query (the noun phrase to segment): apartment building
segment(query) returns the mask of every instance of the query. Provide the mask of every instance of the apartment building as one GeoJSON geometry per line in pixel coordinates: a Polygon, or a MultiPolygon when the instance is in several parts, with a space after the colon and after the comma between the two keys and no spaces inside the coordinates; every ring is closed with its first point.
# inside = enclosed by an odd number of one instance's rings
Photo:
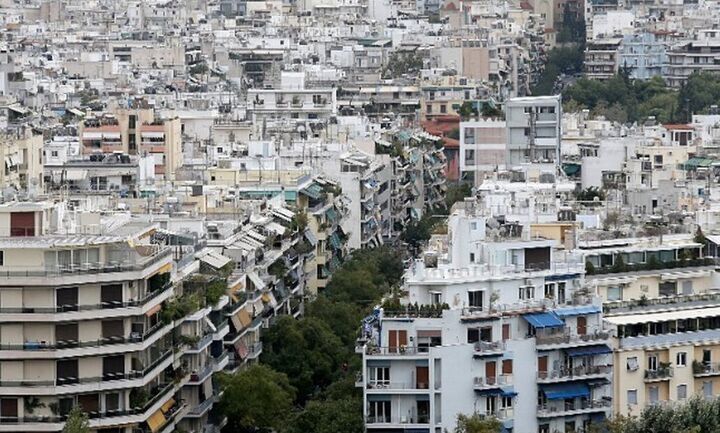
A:
{"type": "Polygon", "coordinates": [[[578,257],[555,250],[556,241],[523,237],[521,228],[498,231],[499,221],[479,213],[460,210],[449,217],[449,236],[431,239],[431,248],[406,271],[403,289],[406,293],[395,303],[387,302],[364,321],[362,339],[363,369],[356,385],[363,388],[366,430],[380,432],[401,431],[436,432],[455,429],[456,415],[476,413],[499,418],[505,432],[568,432],[580,430],[609,416],[612,408],[612,377],[610,336],[602,330],[601,309],[582,288],[583,266],[578,257]]]}
{"type": "Polygon", "coordinates": [[[0,330],[2,365],[2,415],[7,431],[61,431],[65,415],[77,405],[89,415],[92,430],[127,432],[148,428],[155,432],[174,423],[185,406],[176,395],[187,379],[179,368],[181,354],[173,351],[173,321],[163,320],[163,303],[172,296],[174,289],[173,263],[170,249],[152,242],[153,226],[126,224],[106,233],[102,233],[99,215],[80,215],[76,232],[64,232],[62,208],[48,203],[10,203],[0,206],[3,288],[0,295],[1,321],[0,330]]]}
{"type": "Polygon", "coordinates": [[[329,166],[327,173],[329,177],[337,179],[344,195],[348,197],[348,215],[342,226],[343,232],[348,235],[347,245],[350,249],[371,248],[382,245],[384,241],[394,235],[394,230],[391,224],[391,181],[393,177],[391,166],[386,159],[376,158],[360,151],[346,153],[340,156],[337,166],[329,166]]]}
{"type": "Polygon", "coordinates": [[[508,168],[525,163],[535,163],[546,164],[551,167],[560,163],[560,146],[562,134],[562,109],[561,98],[558,94],[554,96],[526,97],[509,99],[505,105],[506,141],[506,163],[508,168]]]}
{"type": "Polygon", "coordinates": [[[154,161],[154,170],[159,179],[174,180],[176,171],[182,164],[183,160],[182,137],[182,126],[179,118],[165,119],[156,119],[154,110],[149,108],[119,108],[114,113],[84,120],[81,125],[79,135],[81,146],[81,152],[86,155],[120,152],[131,155],[149,155],[154,161]]]}
{"type": "Polygon", "coordinates": [[[703,258],[703,245],[695,242],[691,234],[663,235],[661,241],[658,237],[646,238],[629,238],[579,242],[578,247],[584,254],[587,271],[586,282],[606,302],[611,306],[613,302],[636,300],[644,297],[650,299],[707,293],[714,286],[715,270],[714,260],[703,258]]]}
{"type": "Polygon", "coordinates": [[[618,58],[618,63],[619,67],[628,68],[631,78],[643,80],[658,76],[661,77],[663,73],[663,68],[667,62],[665,44],[655,38],[655,34],[648,32],[644,33],[629,35],[625,35],[619,47],[618,58]]]}
{"type": "Polygon", "coordinates": [[[718,339],[718,297],[716,291],[701,294],[686,294],[660,298],[636,299],[606,304],[605,322],[616,336],[613,340],[615,351],[613,355],[614,395],[613,411],[618,414],[638,415],[644,408],[655,405],[679,403],[696,396],[707,399],[716,399],[720,390],[719,375],[720,343],[718,339]]]}
{"type": "Polygon", "coordinates": [[[666,83],[670,86],[678,88],[682,85],[693,72],[717,72],[720,67],[720,32],[716,28],[698,31],[696,39],[675,45],[667,51],[667,63],[664,76],[666,83]]]}
{"type": "Polygon", "coordinates": [[[433,117],[447,115],[459,115],[460,107],[466,102],[477,108],[482,104],[480,97],[484,89],[483,87],[476,84],[474,80],[469,80],[465,77],[451,76],[441,76],[436,82],[432,82],[425,84],[421,87],[422,97],[420,105],[422,110],[421,115],[423,119],[432,119],[433,117]]]}
{"type": "Polygon", "coordinates": [[[615,75],[619,66],[623,66],[618,62],[619,54],[619,48],[623,40],[622,38],[599,38],[588,42],[585,51],[585,59],[584,64],[586,77],[590,79],[606,80],[615,75]]]}
{"type": "Polygon", "coordinates": [[[42,191],[44,179],[42,174],[43,170],[43,158],[42,154],[43,136],[28,126],[24,126],[17,129],[9,129],[0,135],[0,157],[4,164],[4,168],[0,172],[0,184],[4,188],[13,187],[19,191],[37,192],[42,191]]]}
{"type": "Polygon", "coordinates": [[[504,167],[507,161],[506,148],[506,135],[507,131],[505,122],[501,120],[482,119],[478,120],[464,121],[460,123],[460,169],[461,177],[477,186],[482,182],[485,176],[500,168],[504,167]]]}

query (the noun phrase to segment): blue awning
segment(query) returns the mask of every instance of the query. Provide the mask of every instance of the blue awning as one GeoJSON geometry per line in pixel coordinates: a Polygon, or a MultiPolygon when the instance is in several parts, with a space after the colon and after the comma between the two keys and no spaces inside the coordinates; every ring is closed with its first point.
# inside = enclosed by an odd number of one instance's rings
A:
{"type": "Polygon", "coordinates": [[[598,345],[594,346],[579,347],[566,349],[567,356],[574,357],[589,356],[607,354],[612,353],[612,349],[606,345],[598,345]]]}
{"type": "Polygon", "coordinates": [[[477,394],[483,396],[494,396],[513,397],[517,395],[517,392],[515,392],[513,387],[503,387],[499,386],[497,387],[484,389],[475,391],[477,394]]]}
{"type": "Polygon", "coordinates": [[[564,384],[559,384],[544,386],[543,385],[542,390],[548,400],[558,400],[582,397],[590,397],[590,390],[587,384],[583,383],[566,383],[564,384]]]}
{"type": "Polygon", "coordinates": [[[584,305],[586,306],[569,307],[567,308],[557,309],[553,311],[558,317],[563,318],[574,316],[586,315],[591,314],[596,314],[601,312],[601,307],[594,305],[584,305]]]}
{"type": "Polygon", "coordinates": [[[522,317],[531,325],[536,328],[540,329],[545,328],[564,327],[565,325],[563,321],[556,315],[552,312],[545,313],[540,313],[526,314],[522,317]]]}

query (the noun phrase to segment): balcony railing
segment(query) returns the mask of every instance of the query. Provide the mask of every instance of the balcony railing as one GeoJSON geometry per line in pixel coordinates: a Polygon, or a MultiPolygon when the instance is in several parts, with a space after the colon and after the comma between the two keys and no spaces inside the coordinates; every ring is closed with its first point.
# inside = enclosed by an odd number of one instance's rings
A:
{"type": "Polygon", "coordinates": [[[0,277],[53,277],[73,275],[111,273],[121,272],[140,271],[168,257],[172,254],[172,248],[161,248],[158,252],[142,260],[131,262],[88,263],[75,265],[59,266],[53,269],[16,271],[0,271],[0,277]]]}
{"type": "Polygon", "coordinates": [[[488,342],[480,341],[475,343],[474,348],[475,352],[480,354],[485,353],[495,353],[504,351],[505,347],[505,343],[502,341],[488,342]]]}
{"type": "Polygon", "coordinates": [[[475,388],[482,388],[502,386],[513,385],[513,375],[503,374],[503,375],[480,377],[474,377],[474,384],[475,388]]]}
{"type": "Polygon", "coordinates": [[[410,415],[406,416],[370,416],[366,417],[366,424],[429,424],[429,415],[410,415]]]}
{"type": "Polygon", "coordinates": [[[101,376],[76,378],[70,377],[47,380],[40,380],[0,381],[0,387],[36,387],[59,386],[91,383],[106,382],[120,380],[128,380],[142,378],[172,355],[172,350],[168,350],[157,359],[142,370],[137,370],[124,373],[111,373],[101,376]]]}
{"type": "Polygon", "coordinates": [[[423,355],[427,355],[428,351],[428,348],[422,347],[412,347],[408,346],[396,347],[388,347],[366,346],[366,355],[381,355],[402,356],[423,355]]]}
{"type": "Polygon", "coordinates": [[[693,374],[697,376],[710,375],[720,375],[720,363],[716,362],[712,363],[706,363],[697,361],[693,361],[693,374]]]}
{"type": "Polygon", "coordinates": [[[645,370],[644,379],[648,381],[663,380],[670,379],[673,375],[673,367],[663,367],[656,370],[645,370]]]}
{"type": "Polygon", "coordinates": [[[127,301],[122,301],[104,302],[97,304],[71,305],[60,305],[52,307],[0,307],[0,313],[11,314],[47,314],[71,312],[95,310],[114,309],[121,308],[138,307],[142,306],[151,301],[163,293],[173,288],[173,283],[168,283],[162,288],[149,293],[142,298],[137,300],[127,301]]]}
{"type": "Polygon", "coordinates": [[[550,403],[538,406],[537,409],[538,416],[542,417],[553,416],[563,416],[571,413],[580,411],[607,410],[611,405],[611,401],[608,399],[600,399],[596,400],[567,401],[562,403],[550,403]]]}
{"type": "Polygon", "coordinates": [[[486,417],[496,418],[502,420],[514,417],[514,411],[512,407],[503,408],[492,411],[480,411],[479,414],[486,417]]]}
{"type": "Polygon", "coordinates": [[[137,343],[144,341],[148,339],[157,332],[167,326],[164,323],[160,322],[147,330],[143,335],[124,337],[113,337],[103,338],[96,340],[83,342],[71,340],[59,341],[55,343],[48,343],[41,341],[29,341],[22,344],[0,344],[0,350],[15,350],[38,351],[46,351],[68,349],[78,348],[97,347],[109,345],[137,343]]]}
{"type": "Polygon", "coordinates": [[[546,334],[545,335],[541,334],[535,335],[536,343],[537,346],[577,343],[594,342],[608,340],[610,336],[609,332],[600,330],[581,335],[576,334],[566,330],[566,331],[558,333],[546,334]]]}
{"type": "Polygon", "coordinates": [[[538,379],[541,380],[564,379],[581,378],[585,376],[605,375],[612,373],[612,366],[607,365],[601,366],[581,366],[583,365],[571,368],[564,368],[552,370],[553,371],[538,372],[538,379]]]}

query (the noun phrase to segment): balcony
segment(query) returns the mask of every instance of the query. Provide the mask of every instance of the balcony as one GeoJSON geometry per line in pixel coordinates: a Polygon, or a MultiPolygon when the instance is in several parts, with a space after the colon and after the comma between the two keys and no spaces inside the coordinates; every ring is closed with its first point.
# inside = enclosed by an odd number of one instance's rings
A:
{"type": "Polygon", "coordinates": [[[162,262],[172,263],[172,247],[162,247],[149,256],[139,256],[132,260],[115,262],[74,264],[65,266],[57,266],[47,269],[34,269],[0,271],[0,278],[9,279],[20,278],[24,285],[54,285],[96,283],[114,281],[121,279],[128,280],[145,278],[159,269],[162,262]],[[119,276],[115,274],[127,272],[140,272],[140,275],[119,276]]]}
{"type": "Polygon", "coordinates": [[[406,416],[370,416],[366,417],[366,422],[367,428],[380,427],[386,427],[394,425],[400,426],[415,425],[425,425],[429,424],[429,415],[420,415],[410,414],[406,416]]]}
{"type": "Polygon", "coordinates": [[[503,408],[492,411],[479,411],[479,414],[485,417],[492,417],[496,418],[500,420],[510,419],[514,418],[514,410],[511,406],[507,408],[503,408]]]}
{"type": "Polygon", "coordinates": [[[385,347],[369,346],[366,346],[366,355],[371,356],[378,356],[401,357],[405,356],[410,357],[415,356],[424,358],[428,356],[428,348],[410,347],[406,346],[400,347],[385,347]]]}
{"type": "Polygon", "coordinates": [[[503,341],[487,342],[481,341],[475,343],[474,348],[474,357],[494,356],[498,356],[502,355],[505,349],[505,344],[503,341]]]}
{"type": "Polygon", "coordinates": [[[673,377],[673,368],[668,366],[664,366],[660,368],[655,370],[645,370],[644,377],[645,382],[652,382],[663,381],[668,380],[673,377]]]}
{"type": "Polygon", "coordinates": [[[536,344],[538,347],[545,346],[556,346],[560,347],[569,346],[579,346],[597,344],[606,341],[610,338],[610,332],[598,330],[583,335],[579,335],[567,330],[559,333],[541,334],[535,335],[536,344]]]}
{"type": "Polygon", "coordinates": [[[608,365],[602,366],[579,366],[572,368],[563,368],[545,372],[538,372],[538,382],[543,383],[558,382],[576,380],[585,380],[606,377],[612,373],[612,366],[608,365]]]}
{"type": "Polygon", "coordinates": [[[491,389],[500,387],[509,386],[513,384],[513,375],[500,375],[493,377],[474,377],[474,389],[477,390],[491,389]]]}
{"type": "Polygon", "coordinates": [[[208,398],[202,402],[196,405],[189,410],[186,416],[192,418],[201,416],[208,412],[212,407],[216,401],[216,396],[211,396],[213,397],[208,398]]]}
{"type": "Polygon", "coordinates": [[[696,377],[704,377],[720,375],[720,363],[709,363],[694,361],[692,366],[693,368],[693,375],[696,377]]]}
{"type": "Polygon", "coordinates": [[[262,341],[259,341],[255,343],[248,347],[248,354],[246,359],[255,359],[262,353],[263,345],[262,341]]]}
{"type": "Polygon", "coordinates": [[[605,412],[611,409],[611,399],[604,399],[592,400],[568,401],[562,402],[554,402],[541,405],[537,407],[537,418],[553,418],[558,417],[573,416],[590,413],[599,412],[605,412]]]}

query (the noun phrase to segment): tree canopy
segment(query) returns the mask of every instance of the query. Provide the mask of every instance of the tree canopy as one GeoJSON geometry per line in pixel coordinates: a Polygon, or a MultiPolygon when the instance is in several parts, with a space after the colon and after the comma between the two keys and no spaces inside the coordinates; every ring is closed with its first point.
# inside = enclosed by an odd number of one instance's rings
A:
{"type": "Polygon", "coordinates": [[[500,421],[495,418],[484,417],[478,414],[467,415],[459,414],[457,417],[456,427],[453,433],[500,433],[502,429],[502,425],[500,421]]]}
{"type": "Polygon", "coordinates": [[[89,426],[89,422],[87,414],[78,406],[74,406],[68,415],[67,419],[63,428],[62,433],[90,433],[91,431],[89,426]]]}
{"type": "Polygon", "coordinates": [[[220,381],[224,391],[218,406],[222,413],[226,414],[228,421],[227,430],[238,433],[264,433],[274,431],[283,431],[292,412],[296,391],[291,385],[286,375],[278,372],[265,365],[257,364],[235,375],[222,375],[220,381]]]}
{"type": "Polygon", "coordinates": [[[613,433],[698,433],[702,432],[713,433],[720,433],[720,399],[705,400],[695,396],[682,405],[668,407],[659,405],[649,406],[638,417],[622,416],[616,416],[609,420],[596,426],[593,431],[613,433]]]}

